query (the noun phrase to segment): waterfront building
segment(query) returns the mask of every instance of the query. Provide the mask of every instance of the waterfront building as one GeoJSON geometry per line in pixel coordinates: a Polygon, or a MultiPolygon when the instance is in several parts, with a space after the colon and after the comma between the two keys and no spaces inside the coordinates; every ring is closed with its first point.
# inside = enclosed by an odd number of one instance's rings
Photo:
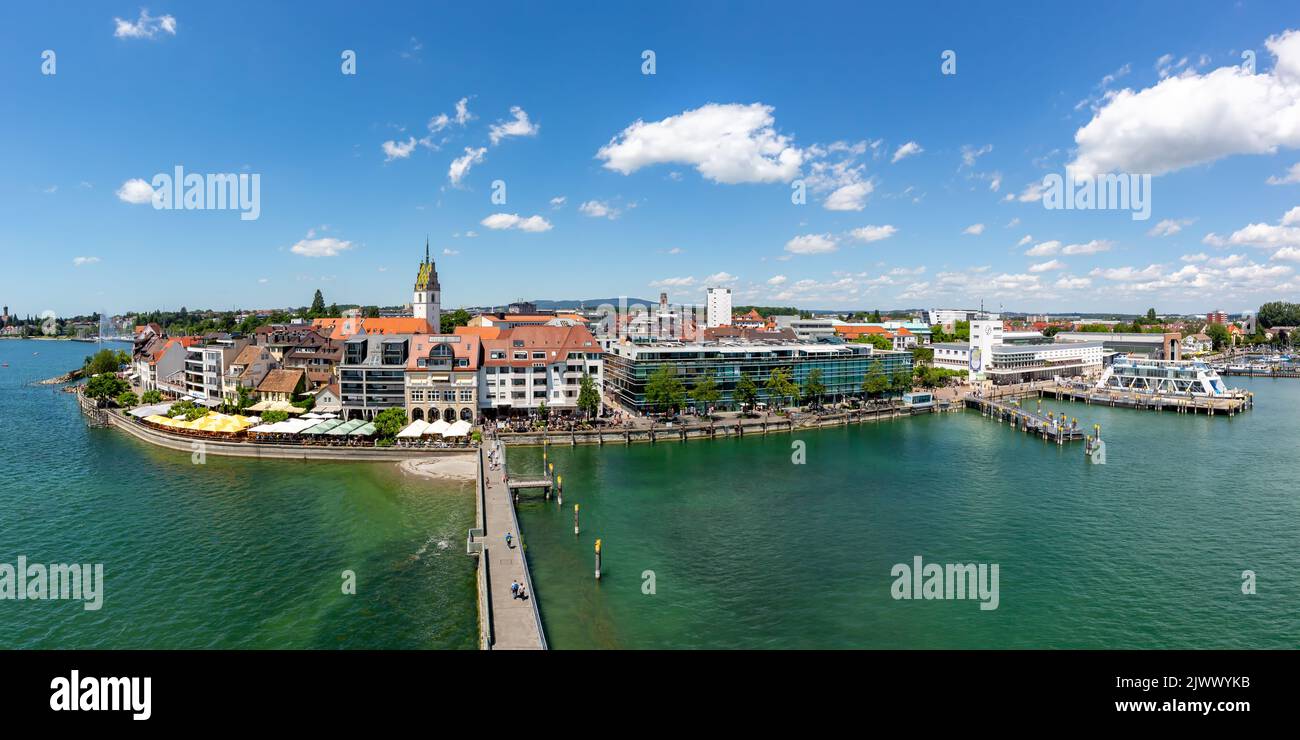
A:
{"type": "Polygon", "coordinates": [[[1088,342],[1057,342],[1037,344],[997,344],[990,348],[990,361],[982,372],[983,378],[997,384],[1010,384],[1051,379],[1055,377],[1090,376],[1101,370],[1103,363],[1103,344],[1098,341],[1088,342]]]}
{"type": "Polygon", "coordinates": [[[885,374],[912,373],[912,356],[910,352],[880,350],[865,344],[787,341],[719,341],[715,342],[667,342],[649,345],[622,344],[605,358],[605,387],[607,396],[639,415],[653,411],[645,397],[647,380],[662,366],[671,366],[688,391],[703,374],[711,375],[720,393],[720,399],[712,405],[718,408],[737,408],[735,389],[742,373],[754,381],[762,398],[768,397],[765,385],[773,370],[782,368],[788,371],[792,380],[802,387],[814,369],[822,370],[821,381],[826,388],[826,398],[834,399],[861,395],[864,377],[877,361],[885,374]]]}
{"type": "Polygon", "coordinates": [[[223,377],[222,398],[230,404],[238,400],[240,386],[255,390],[271,371],[279,366],[269,347],[256,344],[246,345],[228,366],[223,377]]]}
{"type": "Polygon", "coordinates": [[[712,328],[732,324],[732,298],[731,289],[726,287],[708,287],[706,291],[706,328],[712,328]]]}
{"type": "Polygon", "coordinates": [[[490,418],[532,414],[544,406],[551,411],[568,414],[576,410],[581,380],[584,374],[590,375],[599,393],[604,381],[603,350],[593,335],[583,326],[524,326],[501,331],[496,337],[482,339],[483,358],[479,389],[479,408],[490,418]]]}
{"type": "Polygon", "coordinates": [[[297,367],[290,369],[276,369],[269,372],[257,387],[257,396],[260,401],[275,401],[292,402],[306,390],[306,379],[305,372],[297,367]]]}
{"type": "Polygon", "coordinates": [[[342,403],[340,387],[337,383],[331,383],[317,389],[314,393],[315,401],[311,410],[320,413],[340,413],[342,409],[342,403]]]}
{"type": "Polygon", "coordinates": [[[1145,392],[1164,395],[1199,396],[1215,397],[1229,395],[1229,391],[1218,374],[1206,363],[1200,360],[1164,360],[1125,355],[1116,356],[1099,378],[1095,388],[1102,390],[1123,390],[1145,392]]]}
{"type": "Polygon", "coordinates": [[[319,334],[315,325],[311,323],[298,323],[296,324],[269,324],[258,327],[254,333],[253,338],[254,343],[267,349],[276,362],[282,362],[286,354],[299,344],[325,338],[319,334]]]}
{"type": "Polygon", "coordinates": [[[222,399],[224,377],[227,367],[249,343],[249,339],[233,337],[228,334],[213,334],[202,337],[201,342],[187,347],[184,369],[184,387],[187,394],[199,397],[210,401],[218,401],[222,399]]]}
{"type": "Polygon", "coordinates": [[[309,379],[323,378],[330,383],[343,356],[343,346],[341,341],[324,336],[317,332],[313,331],[304,336],[300,342],[288,349],[283,358],[283,366],[300,368],[307,372],[309,379]]]}
{"type": "Polygon", "coordinates": [[[405,408],[405,372],[415,334],[394,334],[374,333],[355,335],[343,343],[343,358],[339,366],[339,383],[343,418],[372,420],[377,413],[388,408],[405,408]]]}
{"type": "Polygon", "coordinates": [[[426,238],[426,252],[424,261],[420,263],[415,283],[412,304],[413,318],[425,320],[428,334],[441,331],[440,286],[435,265],[429,254],[428,240],[426,238]]]}
{"type": "Polygon", "coordinates": [[[179,394],[183,394],[185,390],[184,373],[186,357],[186,348],[196,340],[190,338],[158,338],[156,344],[151,344],[146,351],[132,363],[141,391],[155,390],[179,394]]]}
{"type": "Polygon", "coordinates": [[[373,334],[394,335],[424,334],[431,333],[425,319],[408,317],[386,318],[366,318],[355,316],[340,318],[315,318],[312,323],[323,336],[342,342],[359,335],[373,334]]]}
{"type": "Polygon", "coordinates": [[[1182,338],[1178,332],[1154,333],[1072,332],[1060,332],[1054,337],[1057,342],[1084,341],[1101,341],[1106,349],[1113,353],[1124,353],[1130,355],[1143,355],[1155,359],[1181,359],[1182,338]]]}
{"type": "MultiPolygon", "coordinates": [[[[405,406],[410,420],[434,421],[440,418],[450,423],[460,420],[475,422],[478,414],[479,373],[482,355],[482,328],[459,327],[453,335],[418,335],[413,338],[413,349],[407,362],[405,376],[405,406]]],[[[488,327],[488,332],[494,337],[500,333],[488,327]]]]}

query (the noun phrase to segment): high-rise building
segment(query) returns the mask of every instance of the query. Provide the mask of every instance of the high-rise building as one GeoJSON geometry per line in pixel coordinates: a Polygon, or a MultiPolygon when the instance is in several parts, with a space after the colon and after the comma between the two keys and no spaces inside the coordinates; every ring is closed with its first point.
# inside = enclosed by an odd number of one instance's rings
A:
{"type": "Polygon", "coordinates": [[[1214,324],[1219,324],[1226,325],[1228,322],[1228,315],[1221,310],[1207,312],[1207,323],[1214,324]]]}
{"type": "Polygon", "coordinates": [[[420,263],[415,283],[412,304],[413,317],[421,319],[425,319],[428,324],[430,333],[437,333],[441,331],[440,288],[436,267],[429,254],[429,246],[426,238],[426,255],[424,261],[420,263]]]}
{"type": "Polygon", "coordinates": [[[732,325],[732,302],[731,289],[724,287],[707,287],[706,328],[712,328],[732,325]]]}

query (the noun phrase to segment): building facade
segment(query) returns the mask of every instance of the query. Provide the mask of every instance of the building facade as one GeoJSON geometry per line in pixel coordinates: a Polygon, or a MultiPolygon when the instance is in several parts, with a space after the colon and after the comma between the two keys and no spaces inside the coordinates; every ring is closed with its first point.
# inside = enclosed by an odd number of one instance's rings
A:
{"type": "Polygon", "coordinates": [[[234,338],[229,335],[212,335],[204,338],[202,342],[187,348],[184,371],[185,390],[187,394],[213,401],[219,401],[223,398],[224,378],[227,367],[250,342],[245,338],[234,338]]]}
{"type": "Polygon", "coordinates": [[[344,353],[339,368],[339,383],[343,419],[372,419],[380,412],[388,408],[405,408],[406,395],[405,382],[406,365],[410,356],[414,334],[360,334],[343,343],[344,353]]]}
{"type": "Polygon", "coordinates": [[[769,400],[765,385],[775,368],[784,369],[801,388],[813,370],[821,370],[821,382],[826,388],[825,398],[834,400],[861,395],[864,377],[880,363],[878,370],[891,376],[900,372],[912,373],[912,353],[877,349],[867,344],[835,344],[831,343],[719,341],[703,343],[671,343],[620,346],[605,358],[605,387],[607,396],[629,410],[642,414],[654,411],[646,399],[646,386],[650,377],[663,366],[671,366],[688,391],[687,406],[696,405],[688,390],[705,374],[711,376],[721,397],[711,405],[721,409],[738,408],[735,391],[742,375],[748,376],[758,387],[760,399],[769,400]]]}
{"type": "Polygon", "coordinates": [[[429,246],[426,239],[426,253],[424,261],[420,264],[415,282],[412,303],[412,313],[414,318],[426,320],[428,328],[427,332],[434,333],[441,331],[440,288],[436,267],[429,254],[429,246]]]}
{"type": "Polygon", "coordinates": [[[732,296],[730,288],[722,287],[711,287],[706,289],[706,328],[713,328],[732,324],[732,296]]]}
{"type": "Polygon", "coordinates": [[[496,337],[482,339],[483,356],[479,390],[479,405],[485,416],[495,418],[535,414],[543,408],[562,414],[573,414],[576,410],[583,375],[590,375],[598,393],[604,384],[603,350],[593,335],[583,326],[527,326],[502,331],[496,337]]]}
{"type": "Polygon", "coordinates": [[[413,351],[407,362],[405,375],[406,407],[410,421],[421,419],[432,422],[440,418],[450,423],[461,419],[473,423],[478,419],[479,372],[481,365],[482,350],[480,337],[471,331],[450,335],[430,335],[413,337],[413,351]]]}

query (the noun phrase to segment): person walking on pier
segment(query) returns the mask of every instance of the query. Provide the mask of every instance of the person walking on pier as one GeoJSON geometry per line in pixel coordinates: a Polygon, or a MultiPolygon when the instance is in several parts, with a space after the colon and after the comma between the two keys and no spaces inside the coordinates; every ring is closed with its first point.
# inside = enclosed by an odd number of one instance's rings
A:
{"type": "Polygon", "coordinates": [[[507,532],[504,537],[506,544],[508,548],[512,548],[512,543],[513,537],[511,532],[507,532]]]}
{"type": "Polygon", "coordinates": [[[519,593],[521,589],[521,584],[516,580],[512,581],[511,587],[512,599],[519,597],[519,593]]]}

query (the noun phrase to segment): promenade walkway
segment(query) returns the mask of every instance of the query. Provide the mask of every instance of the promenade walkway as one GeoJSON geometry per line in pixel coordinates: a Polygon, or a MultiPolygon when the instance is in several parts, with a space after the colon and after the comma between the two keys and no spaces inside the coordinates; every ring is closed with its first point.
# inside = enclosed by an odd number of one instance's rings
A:
{"type": "Polygon", "coordinates": [[[545,649],[546,645],[536,600],[537,593],[531,580],[512,498],[506,480],[505,447],[497,440],[486,441],[480,453],[483,457],[482,469],[484,476],[482,557],[487,565],[487,607],[490,613],[491,637],[489,645],[490,649],[545,649]],[[525,585],[528,596],[526,600],[512,597],[510,586],[515,581],[525,585]],[[513,537],[512,545],[508,547],[504,537],[508,531],[513,537]]]}

